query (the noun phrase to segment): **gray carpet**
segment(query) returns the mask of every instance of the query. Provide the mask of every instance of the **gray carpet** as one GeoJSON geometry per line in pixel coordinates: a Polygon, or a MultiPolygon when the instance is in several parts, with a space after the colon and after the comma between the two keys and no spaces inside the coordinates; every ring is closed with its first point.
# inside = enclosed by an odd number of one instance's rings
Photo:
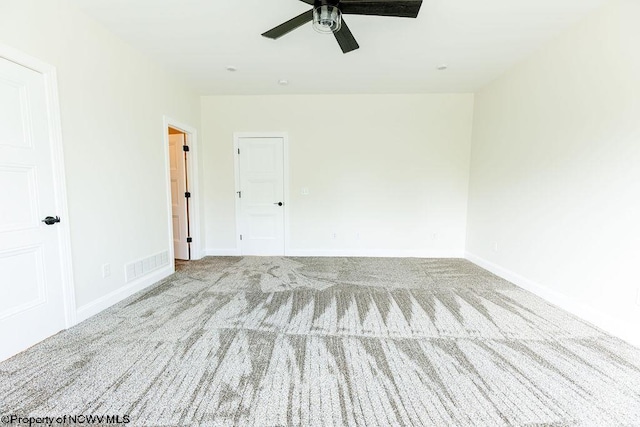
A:
{"type": "Polygon", "coordinates": [[[186,264],[172,277],[96,316],[0,364],[0,415],[62,415],[66,414],[129,415],[132,425],[170,426],[640,426],[640,351],[464,260],[391,259],[247,258],[211,258],[186,264]]]}

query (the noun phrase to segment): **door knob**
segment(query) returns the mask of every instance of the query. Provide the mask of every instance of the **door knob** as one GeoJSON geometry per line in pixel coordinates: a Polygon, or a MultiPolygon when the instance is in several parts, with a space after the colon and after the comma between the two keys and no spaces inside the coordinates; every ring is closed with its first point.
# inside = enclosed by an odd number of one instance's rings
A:
{"type": "Polygon", "coordinates": [[[41,221],[47,225],[53,225],[57,223],[60,223],[61,220],[60,219],[58,216],[54,217],[48,216],[43,220],[41,221]]]}
{"type": "Polygon", "coordinates": [[[274,205],[281,206],[283,206],[283,203],[281,202],[276,202],[278,203],[274,203],[274,205]]]}

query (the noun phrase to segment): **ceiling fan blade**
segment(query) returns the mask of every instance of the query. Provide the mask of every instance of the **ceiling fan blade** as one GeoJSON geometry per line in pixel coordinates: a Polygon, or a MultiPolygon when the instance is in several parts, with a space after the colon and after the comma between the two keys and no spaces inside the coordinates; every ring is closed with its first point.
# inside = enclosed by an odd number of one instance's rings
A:
{"type": "Polygon", "coordinates": [[[415,18],[418,16],[422,4],[422,0],[341,0],[339,4],[343,14],[371,15],[415,18]]]}
{"type": "Polygon", "coordinates": [[[301,0],[299,1],[303,1],[303,2],[313,6],[315,4],[315,0],[301,0]]]}
{"type": "Polygon", "coordinates": [[[276,27],[262,34],[262,36],[273,39],[277,39],[283,36],[305,24],[313,20],[313,9],[306,12],[276,27]]]}
{"type": "Polygon", "coordinates": [[[346,23],[343,18],[342,22],[341,29],[334,33],[335,37],[339,44],[342,50],[345,54],[350,52],[359,48],[359,46],[346,23]]]}

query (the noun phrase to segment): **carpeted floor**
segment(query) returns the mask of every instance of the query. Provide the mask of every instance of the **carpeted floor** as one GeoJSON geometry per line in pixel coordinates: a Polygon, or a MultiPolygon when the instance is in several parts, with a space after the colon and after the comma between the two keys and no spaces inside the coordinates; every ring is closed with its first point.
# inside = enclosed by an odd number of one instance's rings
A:
{"type": "Polygon", "coordinates": [[[0,364],[0,415],[129,415],[132,425],[168,426],[640,426],[640,351],[610,336],[464,260],[317,258],[212,258],[179,265],[179,272],[152,288],[0,364]]]}

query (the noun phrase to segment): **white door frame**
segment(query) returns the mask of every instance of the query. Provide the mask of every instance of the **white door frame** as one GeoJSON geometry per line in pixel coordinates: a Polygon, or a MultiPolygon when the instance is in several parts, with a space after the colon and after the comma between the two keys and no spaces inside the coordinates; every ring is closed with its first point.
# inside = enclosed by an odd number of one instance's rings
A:
{"type": "Polygon", "coordinates": [[[165,162],[165,183],[167,194],[167,208],[169,247],[169,251],[170,259],[174,259],[173,234],[171,185],[169,150],[169,127],[173,128],[182,132],[186,135],[186,139],[185,143],[191,148],[187,157],[187,175],[189,186],[189,190],[191,194],[189,212],[189,219],[190,233],[193,240],[191,244],[191,260],[197,260],[203,258],[203,244],[201,235],[200,218],[200,201],[198,161],[198,150],[197,129],[193,127],[173,119],[167,116],[163,116],[163,135],[165,162]]]}
{"type": "Polygon", "coordinates": [[[290,191],[289,138],[287,132],[236,132],[233,134],[234,142],[234,164],[235,186],[234,194],[235,202],[236,249],[236,253],[241,255],[241,243],[239,230],[240,218],[240,201],[237,195],[237,191],[240,191],[240,180],[239,159],[237,153],[239,146],[239,140],[242,138],[283,138],[284,164],[284,255],[288,256],[290,252],[290,225],[289,221],[290,215],[289,195],[290,191]]]}
{"type": "Polygon", "coordinates": [[[63,149],[63,144],[60,113],[56,67],[8,46],[0,44],[0,57],[37,72],[43,75],[45,87],[48,117],[49,133],[53,171],[53,183],[55,195],[55,208],[63,220],[57,225],[59,240],[59,262],[61,266],[65,319],[66,329],[74,326],[77,322],[77,312],[72,262],[71,239],[67,198],[63,149]]]}

